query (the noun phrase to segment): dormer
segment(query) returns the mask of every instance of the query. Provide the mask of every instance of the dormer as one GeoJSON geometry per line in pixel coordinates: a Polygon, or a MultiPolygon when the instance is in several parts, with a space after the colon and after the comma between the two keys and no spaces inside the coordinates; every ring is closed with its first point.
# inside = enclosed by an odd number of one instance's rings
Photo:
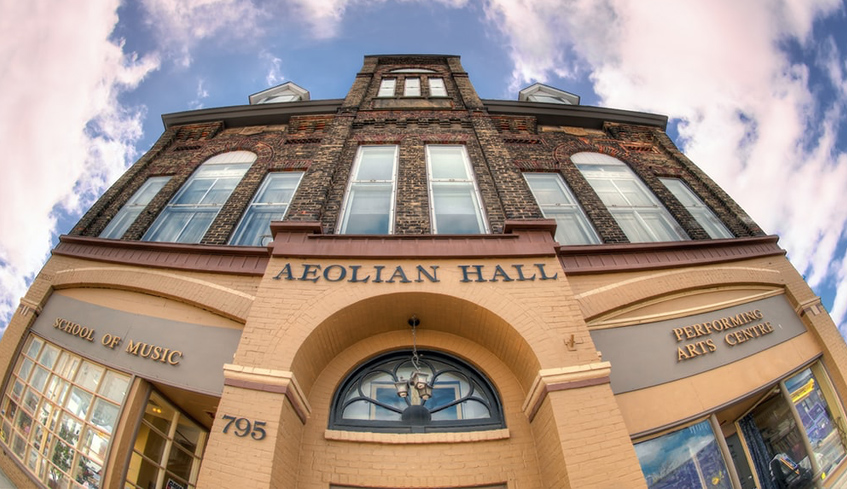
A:
{"type": "Polygon", "coordinates": [[[290,81],[249,96],[249,101],[250,105],[290,102],[307,101],[311,98],[308,91],[290,81]]]}
{"type": "Polygon", "coordinates": [[[520,101],[551,103],[571,105],[579,105],[580,97],[576,95],[540,83],[536,83],[520,91],[518,99],[520,101]]]}

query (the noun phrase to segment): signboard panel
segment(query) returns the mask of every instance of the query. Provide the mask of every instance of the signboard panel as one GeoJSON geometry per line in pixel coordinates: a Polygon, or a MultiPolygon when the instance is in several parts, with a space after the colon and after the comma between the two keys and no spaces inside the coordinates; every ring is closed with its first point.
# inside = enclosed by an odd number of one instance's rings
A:
{"type": "Polygon", "coordinates": [[[754,302],[681,318],[651,323],[590,331],[593,341],[605,360],[611,362],[611,387],[615,393],[622,393],[657,385],[695,375],[742,359],[765,350],[805,332],[805,327],[783,294],[754,302]]]}
{"type": "Polygon", "coordinates": [[[53,295],[33,325],[33,331],[62,347],[98,362],[155,381],[197,392],[220,396],[223,388],[223,363],[231,363],[241,336],[241,330],[174,321],[111,309],[59,295],[53,295]]]}

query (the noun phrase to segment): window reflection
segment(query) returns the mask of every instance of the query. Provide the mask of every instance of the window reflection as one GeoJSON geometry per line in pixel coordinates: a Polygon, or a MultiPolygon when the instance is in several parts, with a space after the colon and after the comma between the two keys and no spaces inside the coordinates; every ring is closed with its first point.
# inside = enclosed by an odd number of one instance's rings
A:
{"type": "Polygon", "coordinates": [[[411,360],[411,352],[396,352],[376,359],[364,365],[346,380],[337,394],[331,428],[352,429],[363,431],[422,431],[490,429],[502,427],[502,414],[496,395],[488,382],[477,372],[458,360],[433,352],[422,353],[419,360],[421,372],[428,375],[433,387],[431,398],[418,401],[428,413],[427,421],[414,420],[410,418],[414,404],[411,396],[404,398],[399,396],[395,386],[396,382],[410,379],[415,370],[411,360]]]}
{"type": "Polygon", "coordinates": [[[635,449],[649,488],[654,489],[686,488],[693,489],[709,488],[728,489],[732,487],[727,467],[717,443],[715,435],[707,419],[696,424],[635,445],[635,449]]]}

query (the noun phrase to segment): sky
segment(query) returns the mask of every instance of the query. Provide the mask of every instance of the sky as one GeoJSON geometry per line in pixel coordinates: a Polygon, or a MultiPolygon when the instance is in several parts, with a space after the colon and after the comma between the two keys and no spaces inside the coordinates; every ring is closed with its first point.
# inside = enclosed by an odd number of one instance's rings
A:
{"type": "Polygon", "coordinates": [[[0,146],[7,152],[0,181],[0,311],[0,331],[5,327],[60,235],[67,234],[86,209],[163,134],[162,114],[196,109],[248,104],[247,96],[289,80],[310,91],[312,99],[343,98],[367,54],[458,54],[481,98],[515,100],[520,89],[539,81],[581,96],[581,104],[665,114],[670,118],[668,132],[679,147],[723,188],[787,251],[789,259],[820,297],[844,336],[847,330],[847,207],[842,200],[847,190],[847,14],[842,0],[299,0],[0,0],[0,133],[0,146]]]}

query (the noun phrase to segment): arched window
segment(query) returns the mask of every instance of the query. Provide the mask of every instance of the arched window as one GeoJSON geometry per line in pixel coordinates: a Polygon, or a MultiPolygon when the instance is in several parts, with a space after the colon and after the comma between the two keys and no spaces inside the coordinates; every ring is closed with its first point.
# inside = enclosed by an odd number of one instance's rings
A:
{"type": "Polygon", "coordinates": [[[651,191],[625,163],[613,157],[598,153],[581,152],[571,156],[571,160],[578,168],[632,243],[687,240],[688,236],[651,191]]]}
{"type": "Polygon", "coordinates": [[[464,362],[448,355],[432,351],[419,351],[417,361],[421,374],[425,374],[430,393],[423,396],[412,386],[403,398],[399,393],[416,371],[410,351],[398,351],[379,356],[358,367],[342,384],[335,394],[329,424],[330,429],[357,431],[403,433],[471,431],[498,429],[505,426],[499,397],[490,382],[478,371],[464,362]]]}
{"type": "Polygon", "coordinates": [[[199,243],[228,198],[257,157],[254,153],[246,151],[234,151],[215,156],[206,161],[199,167],[168,204],[142,238],[145,241],[190,243],[199,243]]]}

